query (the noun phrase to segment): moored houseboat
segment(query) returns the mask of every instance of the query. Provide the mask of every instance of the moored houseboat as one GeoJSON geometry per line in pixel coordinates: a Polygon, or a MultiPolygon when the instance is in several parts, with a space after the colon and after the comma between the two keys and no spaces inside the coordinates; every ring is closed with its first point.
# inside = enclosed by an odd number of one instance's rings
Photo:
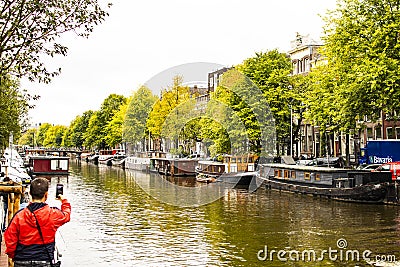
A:
{"type": "Polygon", "coordinates": [[[162,164],[167,157],[167,153],[165,152],[155,151],[150,153],[150,160],[149,171],[152,172],[159,173],[161,162],[162,164]]]}
{"type": "Polygon", "coordinates": [[[30,156],[29,159],[32,174],[47,175],[68,175],[69,173],[69,157],[57,156],[30,156]]]}
{"type": "Polygon", "coordinates": [[[177,159],[173,159],[171,162],[171,166],[169,171],[171,176],[195,176],[196,174],[196,166],[198,165],[199,159],[197,158],[181,158],[177,159]]]}
{"type": "Polygon", "coordinates": [[[195,176],[196,174],[196,166],[198,165],[199,159],[195,158],[160,158],[155,161],[158,171],[158,173],[165,175],[172,176],[195,176]]]}
{"type": "Polygon", "coordinates": [[[247,155],[237,155],[233,156],[229,155],[224,156],[222,161],[200,160],[196,168],[196,179],[200,182],[213,182],[222,181],[239,185],[249,185],[256,174],[257,163],[258,155],[249,154],[247,155]]]}
{"type": "Polygon", "coordinates": [[[377,173],[366,171],[355,171],[346,169],[319,167],[279,164],[259,164],[259,177],[264,180],[265,185],[269,189],[276,189],[280,190],[325,197],[333,199],[358,202],[381,203],[385,201],[391,181],[391,176],[390,172],[383,172],[377,173]]]}
{"type": "Polygon", "coordinates": [[[141,171],[147,171],[149,170],[150,162],[150,158],[151,154],[148,152],[138,152],[133,155],[127,157],[125,161],[125,165],[126,169],[129,169],[141,171]]]}

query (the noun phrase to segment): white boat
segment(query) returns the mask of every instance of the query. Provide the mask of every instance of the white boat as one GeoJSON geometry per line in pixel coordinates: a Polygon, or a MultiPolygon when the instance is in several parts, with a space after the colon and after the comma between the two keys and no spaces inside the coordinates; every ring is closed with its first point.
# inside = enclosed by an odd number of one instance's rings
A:
{"type": "Polygon", "coordinates": [[[24,161],[16,149],[6,148],[3,154],[3,155],[5,159],[5,165],[17,168],[24,168],[24,161]]]}
{"type": "Polygon", "coordinates": [[[147,171],[149,168],[150,162],[150,158],[146,152],[142,152],[144,153],[136,153],[136,155],[128,156],[125,160],[125,168],[128,169],[136,170],[141,171],[147,171]]]}
{"type": "Polygon", "coordinates": [[[2,166],[1,170],[4,174],[5,177],[8,177],[15,182],[20,183],[26,184],[30,183],[32,179],[30,175],[26,172],[26,170],[21,168],[17,168],[6,166],[2,166]]]}
{"type": "Polygon", "coordinates": [[[24,161],[17,151],[18,150],[16,150],[12,148],[6,148],[3,154],[3,156],[5,160],[2,167],[1,168],[1,172],[4,173],[4,176],[8,177],[15,182],[19,183],[21,182],[26,184],[31,182],[31,177],[28,173],[27,170],[24,165],[24,161]]]}
{"type": "Polygon", "coordinates": [[[118,167],[125,168],[125,166],[126,156],[122,154],[118,153],[114,155],[112,159],[112,166],[116,166],[118,167]]]}
{"type": "Polygon", "coordinates": [[[113,165],[112,164],[113,155],[100,155],[98,158],[98,163],[101,164],[109,166],[113,165]]]}

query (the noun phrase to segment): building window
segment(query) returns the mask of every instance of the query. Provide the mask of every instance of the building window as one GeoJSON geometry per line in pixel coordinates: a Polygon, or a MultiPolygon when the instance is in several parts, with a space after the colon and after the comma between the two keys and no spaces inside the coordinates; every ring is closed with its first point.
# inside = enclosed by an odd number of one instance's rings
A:
{"type": "Polygon", "coordinates": [[[367,140],[369,140],[373,139],[373,132],[372,128],[368,127],[367,130],[367,140]]]}
{"type": "Polygon", "coordinates": [[[386,129],[387,139],[394,139],[394,137],[393,128],[391,127],[387,127],[386,129]]]}
{"type": "Polygon", "coordinates": [[[398,127],[395,128],[396,134],[396,139],[400,139],[400,128],[398,127]]]}
{"type": "Polygon", "coordinates": [[[310,72],[310,62],[309,58],[306,58],[305,61],[305,70],[306,72],[310,72]]]}
{"type": "Polygon", "coordinates": [[[382,130],[381,126],[377,126],[376,128],[375,126],[375,135],[376,139],[381,139],[382,137],[382,130]]]}
{"type": "Polygon", "coordinates": [[[214,80],[212,76],[209,80],[210,87],[213,87],[214,83],[213,82],[214,80]]]}

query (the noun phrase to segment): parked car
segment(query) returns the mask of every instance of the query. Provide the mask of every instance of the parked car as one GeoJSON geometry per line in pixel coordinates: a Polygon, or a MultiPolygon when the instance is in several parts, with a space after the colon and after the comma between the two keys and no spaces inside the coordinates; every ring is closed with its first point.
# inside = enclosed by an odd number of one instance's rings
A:
{"type": "Polygon", "coordinates": [[[395,161],[397,162],[391,162],[383,164],[376,169],[372,171],[374,172],[385,171],[390,171],[392,174],[392,180],[400,180],[400,161],[395,161]]]}
{"type": "Polygon", "coordinates": [[[360,170],[369,170],[371,171],[376,169],[382,165],[383,164],[362,164],[360,165],[355,169],[360,170]]]}

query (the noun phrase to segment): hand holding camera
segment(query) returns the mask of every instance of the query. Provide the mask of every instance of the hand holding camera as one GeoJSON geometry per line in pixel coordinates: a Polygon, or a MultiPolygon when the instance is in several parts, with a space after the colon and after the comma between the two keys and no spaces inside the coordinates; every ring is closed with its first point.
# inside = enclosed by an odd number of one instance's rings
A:
{"type": "Polygon", "coordinates": [[[57,184],[56,187],[56,199],[61,200],[65,199],[64,198],[63,193],[63,184],[57,184]]]}

